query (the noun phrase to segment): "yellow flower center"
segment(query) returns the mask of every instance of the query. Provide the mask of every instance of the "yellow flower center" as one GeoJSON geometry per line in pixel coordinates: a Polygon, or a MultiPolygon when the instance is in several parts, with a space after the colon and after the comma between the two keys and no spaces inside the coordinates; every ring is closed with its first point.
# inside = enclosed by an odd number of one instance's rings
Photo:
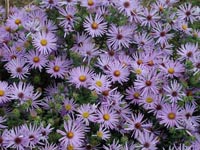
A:
{"type": "Polygon", "coordinates": [[[172,120],[175,119],[176,115],[176,114],[172,112],[168,114],[168,118],[172,120]]]}
{"type": "Polygon", "coordinates": [[[69,104],[67,104],[66,103],[65,108],[67,111],[71,110],[72,106],[69,104]]]}
{"type": "Polygon", "coordinates": [[[88,118],[89,117],[89,113],[87,112],[83,112],[82,116],[84,117],[82,118],[88,118]]]}
{"type": "Polygon", "coordinates": [[[11,28],[8,26],[7,27],[6,25],[5,30],[9,32],[11,31],[11,28]]]}
{"type": "Polygon", "coordinates": [[[53,67],[53,69],[55,72],[59,72],[60,68],[60,67],[56,65],[56,66],[53,67]]]}
{"type": "Polygon", "coordinates": [[[188,28],[186,24],[183,24],[182,27],[183,30],[187,30],[187,28],[188,28]]]}
{"type": "Polygon", "coordinates": [[[0,90],[0,96],[4,96],[5,92],[4,90],[0,90]]]}
{"type": "Polygon", "coordinates": [[[91,26],[93,30],[94,28],[94,30],[98,29],[98,24],[95,22],[93,22],[91,26]]]}
{"type": "Polygon", "coordinates": [[[87,79],[85,75],[81,75],[80,77],[79,75],[79,80],[82,82],[86,81],[86,79],[87,79]]]}
{"type": "Polygon", "coordinates": [[[194,31],[193,35],[196,39],[198,36],[199,35],[195,32],[194,31]]]}
{"type": "Polygon", "coordinates": [[[21,51],[22,49],[22,48],[18,46],[19,47],[16,47],[17,52],[18,51],[21,51]]]}
{"type": "Polygon", "coordinates": [[[98,130],[97,135],[98,137],[102,138],[103,136],[103,132],[99,131],[98,130]]]}
{"type": "Polygon", "coordinates": [[[15,22],[15,24],[19,25],[20,23],[21,25],[21,20],[20,19],[16,19],[15,22]]]}
{"type": "Polygon", "coordinates": [[[110,115],[108,114],[104,114],[103,117],[104,120],[107,121],[110,119],[110,115]]]}
{"type": "Polygon", "coordinates": [[[149,97],[147,97],[146,100],[147,103],[152,103],[153,102],[153,98],[149,97]]]}
{"type": "Polygon", "coordinates": [[[96,85],[100,87],[102,87],[102,83],[99,79],[97,82],[96,80],[96,85]]]}
{"type": "Polygon", "coordinates": [[[74,133],[72,132],[67,132],[67,136],[70,140],[71,139],[74,137],[74,133]]]}
{"type": "Polygon", "coordinates": [[[92,0],[88,0],[88,5],[90,6],[94,5],[94,1],[92,0]]]}
{"type": "Polygon", "coordinates": [[[37,56],[36,55],[33,59],[33,62],[38,63],[40,60],[41,59],[37,56]]]}
{"type": "Polygon", "coordinates": [[[142,70],[138,68],[138,69],[135,70],[135,73],[140,75],[142,72],[142,70]]]}
{"type": "Polygon", "coordinates": [[[173,74],[175,72],[174,68],[169,68],[168,71],[169,74],[173,74]]]}
{"type": "Polygon", "coordinates": [[[74,149],[73,145],[68,144],[70,145],[67,146],[67,150],[74,150],[74,149]]]}
{"type": "Polygon", "coordinates": [[[115,70],[114,72],[114,76],[119,77],[121,73],[119,70],[115,70]]]}
{"type": "Polygon", "coordinates": [[[47,44],[48,43],[46,39],[42,39],[40,42],[40,43],[42,46],[46,46],[47,44]]]}

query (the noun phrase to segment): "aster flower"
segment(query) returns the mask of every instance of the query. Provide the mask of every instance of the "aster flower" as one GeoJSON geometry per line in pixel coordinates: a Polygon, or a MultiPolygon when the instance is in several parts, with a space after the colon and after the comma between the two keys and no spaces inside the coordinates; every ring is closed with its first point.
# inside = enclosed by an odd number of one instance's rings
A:
{"type": "Polygon", "coordinates": [[[187,43],[183,45],[182,44],[178,51],[178,53],[180,56],[179,60],[192,60],[192,59],[195,55],[199,55],[196,53],[198,53],[197,49],[198,51],[198,44],[187,43]]]}
{"type": "Polygon", "coordinates": [[[74,46],[70,49],[73,51],[79,53],[81,52],[81,48],[86,45],[90,43],[91,43],[91,41],[92,39],[85,34],[84,33],[82,34],[77,33],[74,46]]]}
{"type": "Polygon", "coordinates": [[[182,97],[186,95],[180,90],[182,90],[182,86],[175,80],[176,81],[172,81],[170,84],[170,86],[168,86],[164,87],[165,92],[166,90],[166,95],[171,103],[174,104],[176,104],[179,99],[180,101],[182,97]]]}
{"type": "Polygon", "coordinates": [[[21,82],[17,83],[19,84],[13,83],[14,84],[10,87],[10,91],[11,93],[10,98],[13,100],[20,100],[22,102],[26,101],[30,95],[31,94],[34,92],[34,89],[32,85],[21,82]]]}
{"type": "Polygon", "coordinates": [[[43,54],[47,54],[51,53],[51,52],[56,50],[57,46],[56,44],[57,40],[55,35],[54,34],[49,32],[49,33],[42,32],[38,32],[34,35],[33,40],[33,44],[36,48],[37,50],[43,54]]]}
{"type": "Polygon", "coordinates": [[[161,45],[166,44],[169,42],[167,41],[173,37],[173,34],[169,34],[169,32],[171,29],[169,25],[164,26],[164,27],[159,23],[158,22],[155,26],[154,28],[153,26],[152,35],[155,37],[153,38],[157,38],[157,39],[156,43],[160,43],[161,45]]]}
{"type": "Polygon", "coordinates": [[[109,88],[111,86],[111,82],[109,78],[105,75],[99,74],[94,74],[91,79],[91,80],[89,84],[89,88],[92,90],[93,90],[97,91],[105,88],[105,87],[109,88]]]}
{"type": "Polygon", "coordinates": [[[56,57],[53,61],[49,61],[48,65],[47,63],[47,69],[46,67],[47,73],[51,74],[51,77],[59,78],[63,79],[66,75],[68,73],[69,67],[71,64],[71,62],[69,60],[63,59],[60,57],[56,57]]]}
{"type": "Polygon", "coordinates": [[[47,141],[49,137],[47,136],[52,132],[53,128],[51,128],[51,124],[48,124],[45,128],[42,123],[40,126],[40,134],[42,135],[40,139],[43,141],[45,141],[45,143],[48,143],[48,141],[47,141]]]}
{"type": "Polygon", "coordinates": [[[59,3],[58,2],[60,1],[56,0],[44,0],[41,2],[41,6],[46,9],[52,9],[58,7],[59,3]]]}
{"type": "Polygon", "coordinates": [[[59,142],[61,142],[61,144],[66,146],[70,144],[71,145],[75,145],[79,146],[83,144],[85,136],[85,134],[84,130],[85,130],[83,125],[78,122],[77,122],[73,120],[68,120],[70,121],[64,122],[64,127],[65,131],[59,130],[57,130],[57,133],[61,134],[63,137],[59,139],[59,142]]]}
{"type": "Polygon", "coordinates": [[[23,133],[26,133],[26,137],[28,140],[28,147],[33,148],[35,148],[39,143],[39,145],[44,143],[40,142],[42,135],[41,133],[40,135],[40,127],[39,129],[36,125],[32,125],[30,124],[29,126],[26,124],[22,126],[21,129],[23,133]]]}
{"type": "Polygon", "coordinates": [[[58,150],[58,146],[54,144],[52,144],[46,143],[45,146],[40,149],[41,150],[58,150]]]}
{"type": "Polygon", "coordinates": [[[97,137],[103,139],[101,140],[105,140],[105,141],[109,139],[111,135],[108,129],[105,128],[101,126],[100,127],[96,134],[97,137]]]}
{"type": "Polygon", "coordinates": [[[113,24],[112,24],[108,31],[107,35],[108,37],[108,42],[107,40],[109,47],[113,47],[114,49],[123,48],[121,47],[129,48],[130,42],[131,44],[132,37],[132,33],[133,33],[131,28],[128,26],[123,26],[117,27],[113,24]]]}
{"type": "Polygon", "coordinates": [[[198,74],[196,73],[200,72],[200,54],[198,54],[192,58],[192,61],[194,68],[191,70],[195,73],[193,74],[198,74]]]}
{"type": "Polygon", "coordinates": [[[80,88],[81,86],[86,87],[88,87],[88,85],[91,79],[91,77],[93,73],[88,67],[87,67],[79,66],[81,67],[73,68],[70,72],[69,82],[75,85],[77,87],[75,88],[80,88]]]}
{"type": "Polygon", "coordinates": [[[79,120],[84,121],[85,124],[88,125],[89,125],[90,120],[92,122],[94,122],[96,117],[95,114],[95,107],[91,105],[87,104],[83,104],[85,105],[81,105],[77,110],[78,114],[77,115],[77,119],[81,119],[79,120]]]}
{"type": "Polygon", "coordinates": [[[110,149],[120,150],[122,146],[123,145],[119,144],[119,141],[117,141],[113,140],[112,144],[108,144],[108,146],[103,145],[105,146],[103,146],[104,150],[112,150],[110,149]]]}
{"type": "Polygon", "coordinates": [[[67,6],[69,7],[61,8],[59,9],[59,13],[63,16],[58,18],[60,21],[59,25],[65,28],[67,28],[69,26],[74,26],[74,24],[76,20],[75,15],[76,11],[75,7],[73,7],[67,6]]]}
{"type": "Polygon", "coordinates": [[[11,77],[14,78],[24,79],[28,77],[27,76],[29,73],[29,67],[30,66],[26,65],[26,61],[25,59],[21,59],[17,58],[18,59],[14,59],[9,62],[6,64],[5,63],[5,68],[7,69],[10,74],[11,72],[11,77]]]}
{"type": "Polygon", "coordinates": [[[102,106],[102,108],[101,106],[97,112],[96,111],[97,115],[97,120],[95,120],[103,126],[101,127],[104,127],[108,129],[114,129],[116,126],[118,122],[118,116],[116,112],[117,111],[112,110],[111,108],[102,106]]]}
{"type": "Polygon", "coordinates": [[[84,7],[86,7],[88,9],[93,9],[97,6],[99,5],[99,1],[97,0],[82,0],[81,2],[81,6],[84,7]]]}
{"type": "Polygon", "coordinates": [[[136,115],[133,115],[132,113],[131,118],[127,118],[125,125],[124,124],[125,130],[131,131],[133,132],[132,135],[133,137],[138,138],[140,135],[140,133],[145,132],[147,132],[147,129],[144,129],[150,127],[151,125],[150,123],[146,123],[145,124],[146,120],[143,120],[144,116],[144,115],[140,113],[136,115]]]}
{"type": "Polygon", "coordinates": [[[5,138],[5,147],[8,148],[13,148],[17,150],[24,150],[28,145],[27,146],[28,142],[25,135],[24,134],[20,128],[21,127],[16,127],[8,131],[4,138],[5,138]]]}
{"type": "Polygon", "coordinates": [[[6,103],[6,102],[10,101],[10,89],[8,83],[4,81],[0,81],[0,104],[6,103]]]}
{"type": "Polygon", "coordinates": [[[159,78],[160,74],[157,74],[156,71],[152,70],[149,70],[149,72],[141,76],[135,80],[134,85],[135,83],[135,87],[137,90],[141,90],[142,94],[141,92],[142,96],[144,93],[144,95],[150,92],[155,93],[153,94],[157,94],[158,92],[158,83],[161,81],[159,81],[160,79],[159,78]]]}
{"type": "Polygon", "coordinates": [[[105,23],[103,17],[99,16],[101,15],[95,15],[95,16],[94,20],[91,15],[87,17],[86,18],[83,24],[83,25],[87,33],[93,37],[95,37],[102,36],[106,31],[107,25],[106,21],[105,23]]]}
{"type": "Polygon", "coordinates": [[[193,5],[190,3],[185,3],[179,6],[179,10],[177,11],[178,19],[182,20],[189,21],[192,23],[197,20],[197,15],[198,15],[196,11],[196,8],[191,6],[193,5]]]}
{"type": "Polygon", "coordinates": [[[26,56],[27,61],[30,66],[30,68],[34,68],[34,69],[38,68],[41,73],[42,69],[43,68],[46,66],[47,62],[47,55],[44,55],[42,54],[38,51],[29,51],[29,52],[26,56]]]}
{"type": "Polygon", "coordinates": [[[110,77],[112,82],[116,82],[116,81],[120,83],[121,85],[123,81],[124,82],[128,81],[128,77],[130,73],[127,67],[120,63],[121,62],[115,61],[113,62],[108,64],[108,70],[104,73],[106,73],[108,77],[110,77]]]}
{"type": "Polygon", "coordinates": [[[153,108],[154,105],[157,100],[157,95],[150,93],[147,94],[143,96],[142,97],[140,102],[138,103],[143,106],[143,108],[148,110],[149,109],[153,108]]]}
{"type": "Polygon", "coordinates": [[[171,106],[170,104],[166,104],[162,110],[158,115],[158,118],[161,119],[160,124],[162,124],[169,128],[170,127],[180,126],[178,125],[181,124],[182,115],[180,113],[180,109],[177,105],[171,106]]]}
{"type": "Polygon", "coordinates": [[[132,86],[127,89],[126,90],[126,94],[127,92],[126,96],[127,94],[126,99],[131,101],[131,103],[138,104],[141,99],[141,91],[134,88],[136,87],[132,86]]]}
{"type": "Polygon", "coordinates": [[[72,113],[75,112],[77,108],[77,105],[73,99],[65,99],[64,102],[62,110],[62,114],[66,114],[66,113],[70,114],[74,114],[72,113]]]}
{"type": "Polygon", "coordinates": [[[148,26],[149,28],[154,26],[156,23],[160,18],[157,13],[157,10],[153,9],[148,10],[147,8],[144,8],[143,13],[141,13],[141,16],[142,22],[141,22],[143,26],[148,26]]]}
{"type": "Polygon", "coordinates": [[[118,9],[120,13],[123,13],[128,16],[130,15],[132,10],[134,9],[136,5],[137,5],[139,4],[135,2],[138,2],[134,0],[135,1],[125,0],[119,0],[117,4],[118,9]]]}
{"type": "Polygon", "coordinates": [[[166,76],[171,78],[176,77],[181,77],[185,70],[184,66],[178,61],[168,60],[170,61],[164,62],[163,63],[163,67],[161,64],[160,68],[162,72],[163,71],[166,75],[166,76]]]}
{"type": "Polygon", "coordinates": [[[140,135],[138,139],[138,140],[140,143],[140,145],[135,147],[140,147],[141,149],[142,150],[155,150],[157,149],[156,144],[159,142],[157,138],[151,133],[143,132],[145,133],[140,133],[140,135]]]}

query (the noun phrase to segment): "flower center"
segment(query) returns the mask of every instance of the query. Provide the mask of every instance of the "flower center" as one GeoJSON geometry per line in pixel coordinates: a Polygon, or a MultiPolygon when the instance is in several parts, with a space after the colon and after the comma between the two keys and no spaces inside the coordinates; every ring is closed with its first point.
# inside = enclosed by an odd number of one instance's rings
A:
{"type": "Polygon", "coordinates": [[[187,17],[188,16],[192,14],[190,13],[192,12],[188,11],[185,13],[187,17]]]}
{"type": "Polygon", "coordinates": [[[67,15],[66,18],[66,19],[70,21],[72,18],[72,16],[71,15],[67,15]]]}
{"type": "Polygon", "coordinates": [[[167,34],[163,31],[163,32],[160,33],[160,36],[163,37],[167,34]]]}
{"type": "Polygon", "coordinates": [[[151,61],[148,61],[147,65],[148,63],[148,66],[153,66],[154,64],[153,60],[149,60],[151,61]]]}
{"type": "Polygon", "coordinates": [[[94,30],[98,29],[98,24],[95,22],[93,22],[91,26],[93,30],[94,28],[94,30]]]}
{"type": "Polygon", "coordinates": [[[143,62],[140,58],[139,60],[138,58],[137,63],[139,65],[143,64],[143,62]]]}
{"type": "Polygon", "coordinates": [[[65,107],[66,110],[68,111],[72,109],[72,106],[70,104],[66,104],[65,107]]]}
{"type": "Polygon", "coordinates": [[[149,97],[147,97],[146,100],[147,103],[152,103],[153,102],[153,98],[149,97]]]}
{"type": "Polygon", "coordinates": [[[169,68],[168,71],[169,74],[173,74],[175,72],[174,68],[169,68]]]}
{"type": "Polygon", "coordinates": [[[85,75],[81,75],[80,77],[79,75],[79,79],[81,82],[85,82],[87,78],[86,77],[85,75]]]}
{"type": "Polygon", "coordinates": [[[149,148],[150,144],[146,142],[144,145],[145,148],[149,148]]]}
{"type": "Polygon", "coordinates": [[[135,128],[138,129],[142,128],[141,127],[141,122],[140,124],[139,122],[135,124],[135,128]]]}
{"type": "Polygon", "coordinates": [[[82,118],[88,118],[89,117],[89,113],[87,112],[83,112],[82,116],[84,117],[82,118]]]}
{"type": "Polygon", "coordinates": [[[35,139],[34,135],[30,135],[29,138],[30,141],[33,141],[35,139]]]}
{"type": "Polygon", "coordinates": [[[98,130],[97,135],[98,137],[102,138],[103,136],[103,132],[99,131],[98,130]]]}
{"type": "Polygon", "coordinates": [[[92,0],[88,0],[88,4],[89,6],[93,6],[94,5],[94,1],[92,0]]]}
{"type": "Polygon", "coordinates": [[[138,69],[135,70],[135,73],[140,75],[142,72],[142,70],[138,68],[138,69]]]}
{"type": "Polygon", "coordinates": [[[175,113],[171,112],[168,114],[168,118],[172,120],[175,119],[176,115],[175,113]]]}
{"type": "Polygon", "coordinates": [[[193,53],[190,51],[187,53],[188,58],[189,57],[191,57],[193,53]]]}
{"type": "Polygon", "coordinates": [[[0,90],[0,96],[4,96],[5,92],[4,90],[0,90]]]}
{"type": "Polygon", "coordinates": [[[108,96],[109,94],[109,90],[105,90],[101,93],[105,96],[108,96]]]}
{"type": "Polygon", "coordinates": [[[23,72],[22,71],[22,69],[23,68],[20,67],[16,68],[16,72],[19,73],[23,72]]]}
{"type": "Polygon", "coordinates": [[[96,80],[96,84],[98,87],[102,87],[102,83],[99,79],[97,82],[96,80]]]}
{"type": "Polygon", "coordinates": [[[70,140],[71,139],[74,137],[74,133],[70,131],[71,132],[67,132],[67,136],[70,140]]]}
{"type": "Polygon", "coordinates": [[[103,117],[104,120],[107,121],[110,119],[110,115],[108,114],[104,114],[103,117]]]}
{"type": "Polygon", "coordinates": [[[24,95],[21,91],[19,94],[18,92],[18,97],[22,99],[23,97],[24,99],[24,95]]]}
{"type": "Polygon", "coordinates": [[[147,82],[146,80],[146,85],[149,86],[151,86],[152,82],[148,80],[147,82]]]}
{"type": "Polygon", "coordinates": [[[20,144],[22,141],[23,140],[19,137],[16,137],[14,140],[16,144],[20,144]]]}
{"type": "Polygon", "coordinates": [[[176,97],[178,95],[176,91],[173,91],[172,94],[173,97],[176,97]]]}
{"type": "Polygon", "coordinates": [[[152,16],[150,15],[148,15],[147,18],[148,21],[152,20],[152,16]]]}
{"type": "Polygon", "coordinates": [[[114,72],[114,76],[119,77],[121,73],[120,72],[119,70],[115,70],[114,72]]]}
{"type": "Polygon", "coordinates": [[[186,24],[183,24],[182,27],[183,30],[187,30],[187,28],[188,28],[186,24]]]}
{"type": "Polygon", "coordinates": [[[127,8],[131,5],[130,4],[127,0],[125,3],[124,1],[124,7],[127,8]]]}
{"type": "Polygon", "coordinates": [[[56,65],[56,66],[53,67],[53,69],[55,72],[59,72],[60,68],[60,67],[56,65]]]}
{"type": "Polygon", "coordinates": [[[136,91],[133,95],[134,98],[137,99],[139,98],[140,94],[137,92],[136,91]]]}
{"type": "Polygon", "coordinates": [[[19,25],[20,23],[21,25],[21,20],[20,19],[16,19],[15,22],[15,24],[19,25]]]}
{"type": "Polygon", "coordinates": [[[42,39],[40,42],[40,43],[42,46],[46,46],[47,44],[48,43],[46,39],[42,39]]]}
{"type": "Polygon", "coordinates": [[[4,140],[3,139],[0,135],[0,144],[2,144],[4,140]]]}
{"type": "Polygon", "coordinates": [[[118,34],[117,37],[118,40],[120,40],[124,37],[123,36],[122,34],[118,34]]]}
{"type": "Polygon", "coordinates": [[[33,59],[33,62],[38,63],[40,60],[41,59],[37,56],[36,55],[33,59]]]}

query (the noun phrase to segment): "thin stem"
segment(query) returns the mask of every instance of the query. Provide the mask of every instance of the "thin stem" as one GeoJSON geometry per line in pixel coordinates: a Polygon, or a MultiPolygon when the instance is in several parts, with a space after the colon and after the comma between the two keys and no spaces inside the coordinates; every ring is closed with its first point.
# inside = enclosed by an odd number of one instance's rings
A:
{"type": "Polygon", "coordinates": [[[9,7],[9,3],[10,5],[9,0],[5,0],[5,4],[6,14],[6,20],[8,18],[9,14],[9,8],[10,6],[9,7]]]}

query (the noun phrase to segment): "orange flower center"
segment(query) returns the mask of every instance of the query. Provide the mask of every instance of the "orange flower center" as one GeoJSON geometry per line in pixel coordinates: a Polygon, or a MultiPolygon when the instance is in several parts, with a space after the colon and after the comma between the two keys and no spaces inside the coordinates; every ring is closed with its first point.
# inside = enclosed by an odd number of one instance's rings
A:
{"type": "Polygon", "coordinates": [[[86,77],[85,75],[81,75],[80,77],[79,75],[79,79],[81,82],[85,82],[87,78],[86,77]]]}
{"type": "Polygon", "coordinates": [[[74,137],[74,133],[72,132],[68,132],[67,135],[68,138],[71,139],[74,137]]]}
{"type": "Polygon", "coordinates": [[[37,63],[41,60],[40,59],[38,56],[35,56],[33,59],[34,62],[37,63]]]}
{"type": "Polygon", "coordinates": [[[175,72],[174,68],[169,68],[168,71],[169,74],[173,74],[175,72]]]}
{"type": "Polygon", "coordinates": [[[172,112],[168,114],[168,118],[172,120],[175,119],[176,115],[176,114],[172,112]]]}
{"type": "Polygon", "coordinates": [[[98,29],[98,24],[95,22],[93,22],[91,26],[93,30],[94,28],[94,30],[98,29]]]}
{"type": "Polygon", "coordinates": [[[15,24],[19,25],[20,23],[21,25],[21,20],[20,19],[16,19],[15,22],[15,24]]]}
{"type": "Polygon", "coordinates": [[[55,72],[59,72],[60,68],[60,67],[56,65],[56,66],[53,67],[53,69],[55,72]]]}
{"type": "Polygon", "coordinates": [[[119,70],[115,70],[114,72],[114,76],[119,77],[121,73],[120,72],[119,70]]]}
{"type": "Polygon", "coordinates": [[[5,92],[4,90],[0,90],[0,96],[4,96],[5,92]]]}
{"type": "Polygon", "coordinates": [[[88,4],[89,6],[93,6],[94,5],[94,1],[92,0],[88,0],[88,4]]]}

